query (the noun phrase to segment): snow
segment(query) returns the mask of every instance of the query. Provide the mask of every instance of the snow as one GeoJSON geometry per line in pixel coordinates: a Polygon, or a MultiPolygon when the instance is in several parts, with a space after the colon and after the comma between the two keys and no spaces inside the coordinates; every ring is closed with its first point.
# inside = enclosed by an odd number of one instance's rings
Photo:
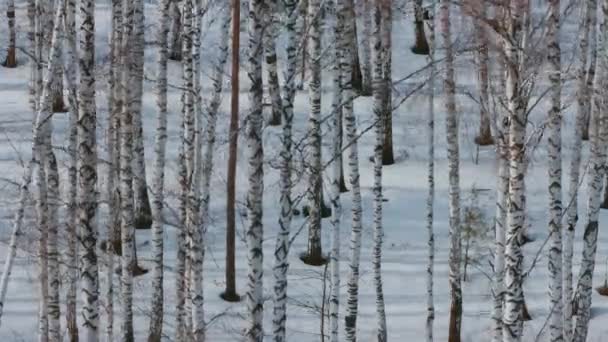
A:
{"type": "MultiPolygon", "coordinates": [[[[422,93],[412,96],[394,112],[393,127],[397,164],[384,168],[384,205],[385,242],[382,265],[389,341],[423,341],[426,316],[425,274],[427,258],[425,219],[426,183],[426,129],[427,97],[422,93]]],[[[227,140],[230,94],[226,90],[221,104],[211,201],[212,222],[205,241],[207,250],[204,276],[206,317],[209,322],[207,341],[239,341],[245,324],[245,303],[229,304],[218,298],[224,287],[225,168],[227,164],[227,140]]],[[[19,161],[31,153],[31,113],[28,102],[29,67],[23,54],[18,53],[20,67],[16,69],[0,68],[0,245],[0,262],[4,262],[17,190],[22,171],[19,161]]],[[[305,219],[295,217],[292,232],[304,228],[294,241],[290,256],[287,333],[290,342],[319,341],[324,268],[304,265],[297,256],[306,249],[305,219]]],[[[9,286],[0,333],[1,341],[30,341],[35,339],[37,319],[37,268],[35,254],[36,229],[34,224],[27,224],[9,286]]],[[[447,167],[443,102],[436,101],[436,177],[435,228],[436,236],[435,277],[435,339],[447,340],[449,301],[447,257],[448,252],[447,167]]],[[[491,190],[480,192],[479,204],[491,222],[494,212],[494,194],[496,170],[493,148],[481,148],[476,165],[476,147],[473,142],[478,124],[478,109],[465,93],[458,97],[461,152],[461,193],[465,199],[472,188],[491,190]]],[[[375,335],[375,296],[371,274],[373,165],[367,158],[372,155],[374,139],[372,130],[360,139],[360,159],[364,225],[359,298],[359,341],[372,341],[375,335]]],[[[278,173],[275,169],[280,129],[268,127],[264,131],[266,162],[264,217],[265,239],[265,329],[270,341],[274,236],[278,226],[278,173]]],[[[489,341],[491,303],[488,260],[483,260],[469,268],[470,279],[464,286],[463,342],[489,341]]],[[[528,207],[530,232],[535,241],[524,246],[526,271],[547,235],[547,190],[544,140],[536,150],[527,177],[528,207]]],[[[525,297],[533,320],[525,324],[525,341],[535,341],[550,311],[545,249],[525,283],[525,297]]],[[[400,79],[424,66],[427,60],[410,53],[409,46],[413,41],[411,17],[396,16],[393,44],[394,80],[400,79]]],[[[180,104],[180,91],[171,87],[169,97],[167,192],[173,208],[177,186],[176,166],[180,104]]],[[[165,231],[165,334],[173,338],[174,302],[175,228],[168,225],[165,231]]],[[[147,334],[151,278],[146,274],[135,280],[136,341],[144,340],[147,334]]],[[[144,126],[148,179],[151,179],[155,122],[155,105],[151,82],[147,82],[144,98],[144,126]]],[[[588,341],[605,341],[608,337],[608,300],[594,292],[591,324],[588,341]]],[[[568,176],[575,106],[571,104],[572,84],[567,84],[564,119],[564,181],[568,176]]],[[[246,219],[239,214],[237,218],[237,288],[240,294],[245,294],[247,265],[243,232],[246,219]]],[[[104,78],[105,70],[101,66],[98,71],[98,120],[100,156],[105,159],[104,141],[107,110],[104,78]]],[[[341,248],[342,284],[346,284],[349,245],[350,195],[346,192],[342,197],[344,208],[341,248]]],[[[99,66],[106,60],[109,13],[106,5],[97,5],[98,58],[99,66]]],[[[246,188],[246,144],[242,136],[239,141],[237,188],[238,213],[243,213],[246,188]]],[[[214,61],[217,34],[214,23],[207,21],[210,27],[203,40],[204,85],[209,85],[208,72],[214,61]]],[[[582,183],[580,198],[580,218],[575,237],[574,270],[575,280],[580,263],[582,232],[586,209],[586,182],[582,183]]],[[[297,94],[295,110],[296,141],[300,141],[306,127],[308,100],[306,91],[297,94]]],[[[459,59],[458,86],[474,92],[476,82],[470,55],[459,59]]],[[[602,285],[608,253],[608,239],[600,229],[594,287],[602,285]]],[[[370,98],[360,98],[354,103],[360,131],[368,128],[373,119],[370,98]]],[[[137,231],[139,263],[150,266],[150,231],[137,231]]],[[[56,114],[53,120],[55,128],[54,146],[66,147],[67,114],[56,114]]],[[[241,122],[247,111],[247,75],[241,72],[241,122]]],[[[532,114],[531,121],[538,125],[544,121],[548,103],[542,101],[532,114]]],[[[146,75],[153,79],[155,54],[152,46],[146,51],[146,75]]],[[[146,7],[150,41],[154,30],[155,6],[146,7]]],[[[323,110],[328,114],[330,105],[329,72],[326,77],[323,110]]],[[[19,44],[25,46],[26,20],[18,20],[19,44]]],[[[100,235],[105,235],[106,208],[102,203],[99,213],[100,235]]],[[[329,252],[329,222],[323,221],[323,248],[329,252]]],[[[170,84],[179,85],[179,65],[172,62],[170,84]]],[[[394,102],[399,101],[407,89],[404,85],[397,85],[394,102]]],[[[7,46],[4,23],[0,28],[0,46],[7,46]]],[[[301,194],[304,188],[303,179],[299,179],[295,194],[301,194]]],[[[459,37],[467,30],[463,23],[456,23],[459,37]]],[[[105,167],[100,163],[100,185],[105,179],[105,167]]],[[[21,4],[17,16],[23,19],[25,12],[21,4]]],[[[543,329],[539,340],[546,340],[547,328],[543,329]]],[[[602,210],[601,228],[608,217],[602,210]]],[[[115,304],[116,318],[120,319],[119,305],[115,304]]],[[[66,159],[65,153],[59,152],[60,161],[66,159]]],[[[65,164],[61,174],[65,182],[65,164]]],[[[203,97],[210,93],[206,86],[203,97]]],[[[584,152],[583,166],[588,158],[584,152]]],[[[342,289],[342,304],[346,294],[342,289]]],[[[325,174],[326,190],[329,183],[325,174]]]]}

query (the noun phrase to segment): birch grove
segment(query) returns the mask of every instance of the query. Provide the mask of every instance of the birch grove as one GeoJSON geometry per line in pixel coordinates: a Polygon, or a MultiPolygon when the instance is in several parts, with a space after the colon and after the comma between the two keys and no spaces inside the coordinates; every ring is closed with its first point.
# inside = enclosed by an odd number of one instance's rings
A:
{"type": "Polygon", "coordinates": [[[601,224],[608,196],[606,90],[608,86],[608,1],[356,0],[108,0],[102,3],[90,0],[6,0],[0,28],[0,147],[0,227],[4,227],[0,252],[4,255],[0,286],[0,340],[77,341],[318,341],[467,341],[518,342],[531,340],[578,342],[603,340],[602,297],[608,295],[601,224]]]}

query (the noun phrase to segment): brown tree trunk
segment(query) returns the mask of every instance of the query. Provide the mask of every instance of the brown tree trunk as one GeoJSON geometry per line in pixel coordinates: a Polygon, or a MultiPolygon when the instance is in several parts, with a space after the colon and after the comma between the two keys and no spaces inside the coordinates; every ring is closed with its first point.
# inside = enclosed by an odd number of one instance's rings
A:
{"type": "Polygon", "coordinates": [[[422,55],[429,55],[430,51],[428,42],[427,41],[424,26],[424,16],[422,4],[422,0],[417,0],[414,2],[415,20],[414,22],[415,26],[415,45],[411,47],[411,51],[415,54],[422,55]]]}
{"type": "Polygon", "coordinates": [[[9,34],[9,44],[6,59],[2,65],[8,68],[14,68],[17,66],[16,57],[16,40],[15,17],[15,9],[13,1],[9,1],[6,14],[8,22],[9,34]]]}
{"type": "Polygon", "coordinates": [[[232,0],[232,31],[233,35],[232,40],[232,66],[231,83],[232,87],[231,102],[231,115],[229,133],[229,154],[227,184],[227,202],[226,211],[227,217],[226,240],[226,262],[225,269],[226,287],[224,292],[221,296],[224,300],[233,302],[241,300],[236,291],[235,272],[235,193],[237,150],[238,145],[239,95],[239,59],[240,37],[240,0],[232,0]]]}

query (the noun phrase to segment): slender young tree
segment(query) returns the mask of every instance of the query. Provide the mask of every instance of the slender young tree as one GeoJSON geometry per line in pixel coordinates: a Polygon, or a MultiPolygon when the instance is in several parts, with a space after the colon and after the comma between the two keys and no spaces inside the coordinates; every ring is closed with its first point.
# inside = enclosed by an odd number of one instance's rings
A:
{"type": "Polygon", "coordinates": [[[248,261],[249,265],[247,299],[248,325],[246,329],[246,336],[248,342],[262,342],[264,334],[263,323],[263,240],[263,194],[264,184],[263,179],[264,175],[263,164],[264,153],[262,139],[263,117],[262,113],[263,99],[262,76],[263,38],[263,28],[265,13],[264,0],[251,0],[249,10],[248,76],[251,81],[249,93],[251,110],[248,117],[247,136],[249,155],[249,185],[247,197],[247,208],[248,226],[246,230],[248,249],[248,261]]]}
{"type": "Polygon", "coordinates": [[[133,61],[133,69],[132,97],[128,100],[132,102],[133,110],[133,164],[134,220],[135,228],[140,229],[149,229],[152,224],[151,212],[146,175],[144,143],[142,116],[142,104],[144,71],[145,29],[144,0],[133,0],[133,39],[129,42],[133,61]]]}
{"type": "MultiPolygon", "coordinates": [[[[509,181],[509,171],[508,167],[509,157],[508,143],[509,137],[508,125],[506,123],[508,113],[500,106],[496,118],[496,133],[497,152],[496,156],[497,160],[496,209],[494,227],[495,232],[494,251],[494,271],[492,283],[492,342],[502,342],[503,338],[503,315],[504,293],[504,284],[506,221],[507,200],[509,181]]],[[[497,93],[500,101],[504,101],[504,93],[503,78],[499,82],[497,93]]],[[[504,74],[504,64],[502,60],[500,74],[504,74]]]]}
{"type": "Polygon", "coordinates": [[[60,339],[60,322],[58,266],[57,233],[57,215],[59,191],[58,173],[56,161],[52,146],[52,105],[51,100],[52,86],[55,82],[56,70],[61,68],[61,54],[63,10],[63,5],[59,5],[56,10],[49,55],[47,62],[47,69],[42,88],[39,110],[40,116],[49,118],[42,126],[42,136],[38,144],[35,156],[38,164],[36,176],[38,187],[37,210],[39,234],[39,262],[40,298],[38,322],[38,335],[39,341],[54,341],[60,339]]]}
{"type": "Polygon", "coordinates": [[[8,31],[9,41],[6,58],[2,65],[8,68],[14,68],[17,66],[16,53],[16,42],[15,7],[15,0],[7,0],[7,8],[6,13],[8,25],[8,31]]]}
{"type": "MultiPolygon", "coordinates": [[[[194,144],[194,153],[189,172],[190,178],[188,223],[190,236],[189,255],[191,261],[190,280],[190,299],[192,307],[192,340],[198,342],[204,342],[206,326],[204,315],[203,271],[204,255],[203,225],[201,223],[201,185],[204,168],[202,164],[203,124],[203,116],[201,90],[201,61],[200,57],[203,5],[201,0],[193,0],[192,8],[193,12],[193,25],[191,33],[192,65],[192,85],[191,89],[192,105],[191,116],[194,120],[194,135],[189,135],[190,142],[194,144]]],[[[188,75],[184,75],[185,83],[190,86],[188,75]]],[[[190,129],[189,120],[186,129],[190,129]]]]}
{"type": "Polygon", "coordinates": [[[590,27],[594,14],[597,10],[597,0],[591,0],[581,5],[581,19],[579,27],[579,63],[577,74],[577,110],[573,145],[572,143],[568,196],[569,201],[566,213],[566,230],[564,236],[563,249],[562,253],[563,259],[563,336],[565,342],[571,342],[573,338],[573,313],[572,306],[573,288],[572,261],[573,257],[574,233],[578,219],[578,195],[581,163],[582,138],[586,113],[589,108],[592,93],[587,87],[587,53],[590,27]]]}
{"type": "Polygon", "coordinates": [[[123,34],[123,0],[112,0],[112,25],[110,33],[110,74],[108,78],[108,108],[109,106],[107,140],[109,165],[106,185],[110,216],[108,220],[106,250],[106,287],[105,291],[106,331],[107,340],[112,340],[114,335],[114,281],[115,265],[114,254],[122,255],[121,247],[120,174],[120,156],[121,116],[123,108],[122,75],[124,71],[121,62],[121,54],[123,34]]]}
{"type": "MultiPolygon", "coordinates": [[[[330,23],[335,21],[335,27],[329,27],[331,41],[334,47],[331,51],[333,59],[332,67],[333,77],[332,124],[331,128],[332,138],[332,152],[331,157],[333,161],[331,169],[331,203],[332,215],[331,219],[332,231],[330,260],[331,272],[330,311],[329,317],[330,323],[330,342],[339,342],[339,318],[340,296],[340,231],[342,208],[340,197],[341,190],[341,179],[343,182],[342,157],[342,89],[341,85],[342,73],[340,62],[342,62],[342,51],[339,47],[343,29],[343,22],[336,17],[329,20],[330,23]]],[[[329,5],[333,7],[332,13],[336,13],[337,10],[336,1],[331,1],[329,5]]]]}
{"type": "Polygon", "coordinates": [[[356,342],[356,327],[358,307],[359,277],[359,269],[361,248],[362,218],[361,190],[360,185],[359,163],[356,120],[353,110],[353,103],[352,56],[353,52],[352,45],[355,30],[352,4],[352,0],[337,0],[338,23],[343,29],[338,47],[341,52],[340,70],[342,75],[341,85],[342,91],[342,106],[346,129],[346,138],[347,144],[350,148],[348,156],[350,172],[349,177],[352,194],[352,216],[350,246],[350,256],[349,273],[347,287],[347,307],[345,319],[345,337],[348,342],[356,342]]]}
{"type": "Polygon", "coordinates": [[[190,210],[189,192],[192,176],[194,153],[194,141],[193,85],[192,44],[193,8],[191,0],[186,0],[183,8],[182,55],[182,75],[183,91],[181,99],[182,103],[182,120],[179,133],[181,140],[178,159],[180,188],[179,193],[179,222],[180,228],[177,235],[176,296],[176,340],[183,340],[191,337],[191,321],[192,310],[189,302],[191,271],[190,255],[188,251],[191,235],[188,223],[188,214],[190,210]]]}
{"type": "Polygon", "coordinates": [[[227,188],[226,219],[227,223],[226,230],[226,261],[225,268],[226,288],[224,292],[221,296],[224,300],[234,302],[240,300],[240,296],[236,293],[235,266],[235,249],[236,215],[235,211],[236,189],[236,174],[238,143],[239,121],[239,74],[240,66],[239,62],[240,46],[240,9],[241,5],[240,0],[232,0],[232,32],[231,89],[231,111],[229,131],[229,152],[227,178],[227,188]]]}
{"type": "Polygon", "coordinates": [[[298,43],[296,25],[298,15],[297,0],[288,0],[284,2],[286,19],[285,27],[287,38],[286,44],[287,58],[287,65],[284,75],[285,83],[283,87],[282,109],[282,142],[280,154],[280,202],[281,212],[279,218],[279,231],[277,235],[274,256],[273,277],[274,275],[273,298],[274,302],[273,311],[273,342],[286,342],[286,333],[285,329],[287,318],[287,289],[288,285],[287,274],[289,266],[288,256],[290,247],[289,240],[293,210],[293,204],[291,195],[292,183],[292,140],[293,106],[296,88],[295,80],[297,69],[297,47],[298,43]]]}
{"type": "Polygon", "coordinates": [[[78,135],[79,139],[78,156],[78,176],[79,190],[78,195],[79,239],[81,291],[83,302],[81,312],[81,316],[83,324],[82,339],[88,342],[96,342],[98,338],[99,304],[99,284],[96,245],[97,247],[97,230],[96,215],[97,205],[96,194],[97,172],[96,134],[95,75],[95,2],[91,0],[81,0],[80,5],[82,22],[80,28],[80,56],[79,61],[80,77],[78,135]]]}
{"type": "Polygon", "coordinates": [[[372,39],[373,45],[373,95],[374,99],[373,108],[375,123],[375,129],[376,141],[374,149],[374,176],[373,189],[374,201],[373,238],[374,242],[372,263],[374,274],[374,283],[376,295],[377,335],[377,342],[385,342],[387,338],[386,318],[381,267],[383,238],[382,209],[383,204],[382,187],[382,178],[384,134],[385,114],[388,89],[388,84],[385,80],[384,69],[388,52],[384,40],[384,35],[387,34],[385,21],[390,20],[390,2],[385,0],[376,0],[373,7],[374,30],[372,39]]]}
{"type": "Polygon", "coordinates": [[[435,154],[434,144],[435,136],[435,80],[436,76],[435,55],[435,4],[432,4],[430,11],[432,14],[430,21],[429,48],[429,65],[430,65],[428,86],[429,96],[429,111],[427,121],[427,128],[428,134],[427,139],[428,147],[428,186],[427,209],[426,213],[427,221],[426,223],[428,235],[428,252],[427,275],[426,281],[427,289],[427,308],[426,331],[426,342],[433,342],[433,328],[435,315],[434,298],[434,264],[435,254],[434,213],[435,183],[435,162],[434,164],[435,154]]]}
{"type": "MultiPolygon", "coordinates": [[[[39,196],[37,200],[38,222],[41,232],[48,231],[48,223],[46,205],[46,194],[47,186],[44,159],[48,153],[50,145],[44,146],[49,132],[49,123],[52,117],[50,98],[50,93],[54,69],[58,66],[60,58],[59,40],[60,27],[56,26],[54,30],[54,39],[51,45],[52,49],[50,53],[52,63],[47,64],[47,73],[43,83],[39,108],[36,112],[33,130],[32,156],[27,168],[20,188],[19,205],[14,219],[8,253],[0,282],[0,319],[5,301],[9,280],[17,249],[18,239],[22,232],[25,209],[28,198],[29,187],[36,167],[36,179],[39,189],[39,196]]],[[[45,283],[41,283],[41,296],[40,300],[38,337],[40,341],[49,341],[48,308],[48,279],[45,283]]],[[[39,255],[39,259],[47,259],[46,240],[40,247],[44,246],[43,254],[39,255]]],[[[63,12],[57,11],[57,18],[61,20],[63,12]]],[[[41,269],[41,274],[48,273],[48,269],[41,269]]]]}
{"type": "Polygon", "coordinates": [[[308,184],[307,194],[309,206],[308,229],[308,247],[306,253],[302,257],[302,261],[307,264],[316,266],[324,264],[326,261],[322,253],[321,233],[322,189],[322,159],[321,152],[322,148],[321,133],[321,58],[322,50],[321,41],[322,25],[320,15],[320,0],[308,0],[308,36],[310,77],[309,84],[309,101],[310,111],[308,119],[308,158],[307,162],[308,184]]]}
{"type": "Polygon", "coordinates": [[[449,213],[450,235],[449,270],[449,278],[451,303],[450,310],[449,335],[448,341],[453,342],[461,342],[462,295],[460,269],[461,265],[460,230],[460,200],[459,167],[458,119],[456,110],[455,89],[454,54],[452,44],[451,32],[450,1],[442,0],[440,6],[440,13],[441,33],[446,51],[446,59],[445,63],[446,73],[444,84],[446,95],[445,105],[446,109],[446,131],[449,177],[449,213]]]}
{"type": "Polygon", "coordinates": [[[524,0],[518,0],[510,2],[509,15],[507,26],[507,38],[504,42],[506,70],[506,93],[509,130],[508,148],[509,152],[509,182],[507,203],[505,251],[505,274],[504,281],[505,287],[503,317],[503,341],[508,342],[521,340],[523,324],[524,297],[522,283],[522,266],[523,256],[521,248],[521,237],[524,232],[526,205],[525,182],[526,164],[525,151],[526,127],[526,116],[525,103],[522,99],[521,81],[519,71],[524,59],[519,55],[520,47],[525,44],[523,35],[528,2],[524,0]]]}
{"type": "MultiPolygon", "coordinates": [[[[589,326],[592,296],[593,274],[595,267],[595,261],[597,249],[597,241],[599,222],[599,207],[601,199],[602,184],[605,172],[604,167],[606,160],[606,136],[608,129],[606,107],[603,97],[607,95],[605,88],[608,84],[606,80],[608,73],[608,57],[601,53],[598,68],[598,83],[594,90],[594,106],[591,116],[592,116],[590,129],[591,151],[588,173],[588,199],[587,220],[583,237],[583,247],[581,265],[579,272],[578,281],[575,297],[576,308],[573,312],[576,316],[576,320],[573,341],[578,342],[584,342],[587,338],[589,326]]],[[[602,5],[603,20],[600,25],[600,37],[601,49],[605,50],[608,46],[608,0],[603,0],[602,5]]]]}
{"type": "Polygon", "coordinates": [[[152,213],[153,217],[152,232],[152,239],[154,266],[152,270],[153,288],[151,313],[148,342],[160,342],[162,337],[164,305],[164,287],[163,283],[164,273],[163,260],[164,232],[163,227],[162,212],[164,205],[164,185],[167,136],[167,92],[168,42],[171,0],[162,0],[158,5],[158,19],[156,37],[158,43],[156,97],[157,95],[157,124],[155,146],[155,155],[153,185],[153,200],[152,213]]]}
{"type": "Polygon", "coordinates": [[[120,222],[121,230],[121,275],[120,279],[121,287],[121,332],[122,340],[127,342],[134,341],[133,318],[133,279],[136,262],[134,252],[135,238],[134,215],[133,160],[134,129],[133,118],[136,107],[133,93],[135,84],[137,80],[137,70],[135,50],[130,48],[136,33],[135,27],[136,23],[138,1],[123,2],[123,31],[121,51],[121,63],[123,67],[121,86],[123,101],[123,106],[120,118],[120,208],[121,218],[120,222]]]}
{"type": "Polygon", "coordinates": [[[550,13],[548,23],[548,57],[550,70],[549,79],[551,86],[551,108],[549,113],[550,127],[548,139],[548,149],[549,163],[548,167],[549,191],[549,232],[551,237],[548,261],[548,267],[550,279],[549,285],[550,305],[550,341],[563,341],[562,290],[562,162],[562,134],[561,129],[562,123],[561,100],[561,73],[560,24],[560,0],[550,0],[550,13]]]}
{"type": "Polygon", "coordinates": [[[68,284],[66,294],[66,323],[70,342],[77,342],[79,338],[78,332],[76,308],[78,281],[78,268],[77,215],[78,161],[78,112],[79,108],[78,101],[77,76],[78,72],[77,55],[76,6],[76,0],[66,0],[64,21],[67,45],[66,54],[65,78],[68,88],[69,118],[69,143],[68,147],[69,157],[68,168],[67,203],[65,234],[67,238],[67,247],[65,252],[68,275],[68,284]]]}

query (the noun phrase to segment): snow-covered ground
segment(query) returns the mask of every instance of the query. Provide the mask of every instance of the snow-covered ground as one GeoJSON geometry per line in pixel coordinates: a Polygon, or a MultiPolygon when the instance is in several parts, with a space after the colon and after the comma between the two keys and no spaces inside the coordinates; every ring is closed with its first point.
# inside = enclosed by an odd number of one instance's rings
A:
{"type": "MultiPolygon", "coordinates": [[[[427,259],[427,235],[425,226],[426,174],[426,121],[428,96],[420,94],[411,97],[394,112],[393,129],[397,163],[384,169],[384,194],[387,200],[384,207],[385,241],[382,264],[389,341],[423,341],[426,314],[425,272],[427,259]]],[[[211,196],[212,225],[207,235],[204,279],[209,342],[239,341],[244,325],[244,303],[229,304],[218,298],[224,287],[225,168],[227,164],[227,137],[230,93],[225,91],[221,108],[211,196]]],[[[16,201],[16,185],[23,171],[19,162],[31,153],[31,112],[29,108],[27,87],[29,70],[24,54],[19,54],[20,67],[16,69],[0,69],[0,242],[0,262],[4,262],[12,215],[16,201]]],[[[295,240],[290,256],[288,317],[287,328],[289,341],[320,341],[320,312],[323,290],[323,268],[304,265],[297,256],[306,248],[305,220],[298,216],[293,223],[294,233],[304,228],[295,240]]],[[[19,245],[20,250],[9,287],[0,333],[1,341],[30,341],[35,340],[38,286],[35,252],[36,231],[34,224],[28,224],[19,245]]],[[[435,228],[436,236],[435,283],[435,335],[438,341],[447,339],[449,302],[447,257],[448,253],[447,167],[443,103],[440,97],[436,103],[436,177],[435,228]]],[[[480,189],[478,204],[486,214],[489,230],[493,219],[496,176],[494,148],[477,149],[473,141],[478,125],[478,109],[463,91],[459,96],[461,159],[461,188],[464,204],[473,188],[480,189]]],[[[361,176],[364,213],[364,225],[359,298],[359,341],[372,341],[375,335],[375,296],[371,274],[372,216],[372,164],[367,158],[372,155],[374,139],[371,131],[360,139],[361,176]]],[[[489,341],[490,315],[489,266],[485,258],[493,244],[489,238],[480,242],[478,264],[469,267],[470,278],[464,285],[463,342],[489,341]]],[[[266,159],[264,212],[265,290],[268,300],[265,307],[266,331],[270,331],[272,273],[274,238],[278,225],[278,171],[272,167],[276,164],[279,128],[267,127],[264,132],[266,159]]],[[[535,241],[524,246],[526,270],[547,236],[547,176],[544,141],[536,149],[527,178],[528,204],[530,232],[535,241]]],[[[525,282],[525,297],[533,320],[525,323],[525,341],[545,340],[542,330],[549,312],[546,251],[543,251],[538,263],[525,282]]],[[[395,15],[393,43],[394,81],[425,66],[426,58],[410,54],[409,47],[413,42],[411,16],[395,15]]],[[[175,228],[166,226],[165,292],[166,296],[165,332],[171,338],[174,322],[174,302],[175,228]]],[[[180,103],[178,90],[170,89],[170,105],[167,190],[174,194],[177,187],[176,165],[180,103]]],[[[148,327],[147,317],[150,303],[150,275],[136,278],[135,303],[137,341],[144,340],[148,327]]],[[[594,293],[591,326],[588,342],[607,341],[608,335],[608,300],[594,293]]],[[[144,128],[148,177],[150,177],[155,123],[155,105],[151,82],[147,82],[144,98],[144,128]]],[[[237,218],[237,288],[242,295],[245,291],[247,267],[243,231],[246,219],[240,214],[237,218]]],[[[100,156],[105,156],[104,141],[107,112],[104,71],[101,66],[98,71],[98,119],[100,156]]],[[[565,100],[564,180],[568,175],[575,107],[572,103],[572,91],[568,90],[565,100]]],[[[105,5],[97,5],[98,56],[99,66],[105,62],[110,15],[105,5]]],[[[341,244],[342,280],[347,278],[350,207],[350,193],[342,194],[344,209],[341,244]]],[[[244,212],[244,194],[247,188],[246,169],[247,144],[240,138],[237,186],[238,212],[244,212]]],[[[608,241],[601,228],[608,217],[603,210],[602,215],[594,286],[602,285],[608,254],[608,241]]],[[[204,79],[208,85],[208,72],[214,60],[217,32],[212,22],[203,41],[204,79]]],[[[459,58],[458,86],[475,92],[475,76],[469,55],[459,58]]],[[[299,92],[296,99],[295,129],[300,138],[305,133],[308,108],[307,92],[299,92]]],[[[372,121],[371,98],[358,98],[354,104],[360,130],[368,128],[372,121]]],[[[150,231],[137,231],[138,255],[143,265],[150,265],[150,231]]],[[[66,146],[67,114],[57,114],[54,118],[54,146],[66,146]]],[[[247,75],[241,72],[241,120],[247,113],[247,75]]],[[[574,269],[575,278],[580,264],[582,229],[580,223],[576,235],[574,269]]],[[[155,53],[152,47],[146,51],[146,74],[153,79],[155,53]]],[[[532,121],[539,125],[545,118],[547,105],[542,102],[532,114],[532,121]]],[[[153,37],[155,6],[148,5],[147,14],[150,33],[146,37],[153,37]]],[[[329,220],[323,220],[323,242],[325,250],[329,250],[329,220]]],[[[179,85],[179,65],[170,65],[171,84],[179,85]]],[[[327,75],[323,108],[328,114],[331,94],[327,75]]],[[[101,204],[99,219],[100,235],[105,235],[105,205],[101,204]]],[[[585,219],[586,181],[581,188],[581,222],[585,219]]],[[[398,83],[393,100],[398,103],[408,88],[398,83]]],[[[572,43],[573,27],[565,25],[564,45],[572,43]]],[[[460,21],[454,30],[461,39],[467,27],[460,21]]],[[[0,46],[6,46],[4,21],[0,30],[0,46]]],[[[23,13],[19,10],[19,30],[27,28],[23,13]]],[[[100,183],[105,181],[105,167],[100,163],[100,183]]],[[[26,46],[25,36],[21,33],[17,44],[26,46]]],[[[295,191],[302,192],[303,185],[301,181],[295,191]]],[[[566,61],[571,56],[565,47],[566,61]]],[[[60,160],[66,157],[59,151],[60,160]]],[[[105,314],[100,321],[105,325],[105,314]]]]}

